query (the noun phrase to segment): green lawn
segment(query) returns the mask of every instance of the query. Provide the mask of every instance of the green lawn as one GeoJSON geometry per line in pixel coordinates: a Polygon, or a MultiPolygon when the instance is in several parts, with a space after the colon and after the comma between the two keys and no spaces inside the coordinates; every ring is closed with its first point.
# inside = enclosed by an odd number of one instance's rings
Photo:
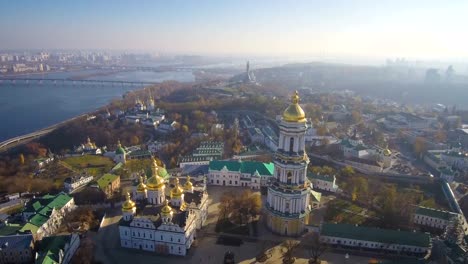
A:
{"type": "MultiPolygon", "coordinates": [[[[329,202],[327,206],[327,210],[325,214],[325,221],[330,222],[344,223],[355,224],[365,224],[373,220],[359,214],[364,210],[364,208],[345,200],[340,199],[336,199],[329,202]]],[[[377,215],[372,211],[366,211],[366,215],[373,217],[377,215]]]]}
{"type": "Polygon", "coordinates": [[[70,166],[74,169],[80,171],[85,171],[94,176],[101,175],[110,171],[115,164],[111,159],[106,157],[94,155],[83,155],[85,156],[69,157],[63,160],[63,162],[70,166]]]}

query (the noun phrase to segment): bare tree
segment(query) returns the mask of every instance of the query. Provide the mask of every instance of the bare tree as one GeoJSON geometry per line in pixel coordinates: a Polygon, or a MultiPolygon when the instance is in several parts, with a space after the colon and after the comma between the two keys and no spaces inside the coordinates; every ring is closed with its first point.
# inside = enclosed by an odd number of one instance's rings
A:
{"type": "Polygon", "coordinates": [[[299,244],[299,242],[294,240],[285,240],[282,245],[283,249],[282,262],[285,264],[291,264],[295,262],[295,257],[294,259],[293,254],[299,244]]]}
{"type": "Polygon", "coordinates": [[[305,238],[303,241],[303,246],[308,252],[310,257],[309,262],[311,264],[320,263],[319,260],[320,256],[327,250],[327,245],[321,242],[318,233],[309,233],[305,238]]]}

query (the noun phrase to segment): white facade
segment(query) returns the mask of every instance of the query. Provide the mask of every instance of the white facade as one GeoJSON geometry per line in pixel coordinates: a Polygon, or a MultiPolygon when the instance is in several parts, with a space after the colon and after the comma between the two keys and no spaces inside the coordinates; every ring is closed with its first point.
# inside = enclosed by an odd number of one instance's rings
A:
{"type": "Polygon", "coordinates": [[[207,176],[208,184],[222,186],[234,186],[249,187],[252,189],[260,189],[260,187],[268,186],[269,183],[273,177],[272,171],[273,164],[269,163],[265,163],[248,161],[244,162],[240,161],[211,161],[207,176]],[[220,164],[222,169],[218,169],[220,164]]]}
{"type": "Polygon", "coordinates": [[[336,178],[333,174],[333,176],[323,175],[318,175],[317,177],[313,176],[312,178],[313,188],[316,189],[332,192],[337,192],[339,189],[337,184],[336,186],[336,178]]]}
{"type": "Polygon", "coordinates": [[[414,246],[402,244],[399,244],[397,240],[395,243],[380,243],[382,242],[364,240],[343,238],[342,237],[326,236],[321,235],[319,240],[323,243],[331,245],[337,245],[358,248],[362,248],[374,250],[385,250],[389,251],[398,252],[404,251],[407,252],[424,254],[431,249],[427,247],[414,246]]]}
{"type": "Polygon", "coordinates": [[[429,210],[436,212],[436,214],[429,214],[421,212],[419,214],[417,210],[415,214],[414,215],[413,222],[416,224],[424,226],[436,228],[441,229],[445,229],[449,223],[451,217],[456,215],[456,214],[449,212],[440,211],[435,209],[427,208],[429,210]]]}
{"type": "MultiPolygon", "coordinates": [[[[204,186],[202,191],[195,190],[194,186],[188,176],[183,187],[179,183],[178,177],[175,180],[174,188],[169,191],[170,197],[165,197],[167,193],[164,180],[157,173],[161,168],[158,169],[154,164],[153,169],[153,176],[145,181],[141,177],[140,184],[133,190],[134,196],[141,206],[141,210],[137,216],[135,203],[130,200],[130,194],[122,207],[123,217],[119,225],[120,243],[122,247],[131,248],[154,252],[162,254],[167,254],[185,256],[192,244],[196,236],[196,230],[202,227],[207,218],[208,206],[208,195],[204,186]]],[[[197,190],[201,187],[197,186],[197,190]]]]}
{"type": "Polygon", "coordinates": [[[185,256],[195,237],[196,227],[195,214],[189,213],[184,228],[170,222],[164,223],[157,227],[150,219],[142,217],[135,217],[128,226],[119,225],[119,230],[121,241],[121,246],[127,248],[131,248],[148,251],[151,251],[163,254],[167,254],[185,256]]]}
{"type": "Polygon", "coordinates": [[[67,192],[71,192],[85,185],[93,180],[93,176],[89,175],[82,175],[80,176],[76,176],[69,178],[64,181],[64,187],[67,192]]]}

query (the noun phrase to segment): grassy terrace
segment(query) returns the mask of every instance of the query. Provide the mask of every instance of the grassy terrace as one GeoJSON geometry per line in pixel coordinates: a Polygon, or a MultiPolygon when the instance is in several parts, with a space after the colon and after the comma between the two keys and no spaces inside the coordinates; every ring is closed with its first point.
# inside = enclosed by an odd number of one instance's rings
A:
{"type": "Polygon", "coordinates": [[[110,171],[114,165],[114,162],[109,158],[101,156],[93,155],[83,155],[85,156],[69,157],[63,160],[63,162],[70,166],[75,170],[80,171],[85,171],[90,174],[94,176],[102,175],[110,171]]]}
{"type": "Polygon", "coordinates": [[[330,222],[342,223],[357,224],[367,224],[371,223],[375,221],[376,213],[372,211],[369,211],[348,201],[343,200],[337,198],[337,199],[330,201],[327,206],[327,210],[325,216],[325,221],[330,222]]]}

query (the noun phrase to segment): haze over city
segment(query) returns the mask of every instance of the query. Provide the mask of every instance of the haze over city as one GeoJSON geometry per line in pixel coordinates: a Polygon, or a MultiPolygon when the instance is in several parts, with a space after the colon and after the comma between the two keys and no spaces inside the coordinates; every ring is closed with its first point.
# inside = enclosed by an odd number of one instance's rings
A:
{"type": "Polygon", "coordinates": [[[231,55],[306,56],[339,57],[371,59],[381,59],[399,57],[422,60],[442,60],[457,61],[468,56],[468,37],[466,33],[468,2],[463,0],[443,1],[399,1],[295,1],[291,3],[284,1],[139,1],[135,3],[127,1],[6,1],[1,4],[0,15],[2,41],[0,49],[80,49],[143,50],[167,53],[177,53],[207,55],[231,55]]]}
{"type": "Polygon", "coordinates": [[[35,264],[221,263],[320,264],[468,264],[468,124],[468,1],[270,0],[100,1],[0,0],[0,263],[35,264]]]}

